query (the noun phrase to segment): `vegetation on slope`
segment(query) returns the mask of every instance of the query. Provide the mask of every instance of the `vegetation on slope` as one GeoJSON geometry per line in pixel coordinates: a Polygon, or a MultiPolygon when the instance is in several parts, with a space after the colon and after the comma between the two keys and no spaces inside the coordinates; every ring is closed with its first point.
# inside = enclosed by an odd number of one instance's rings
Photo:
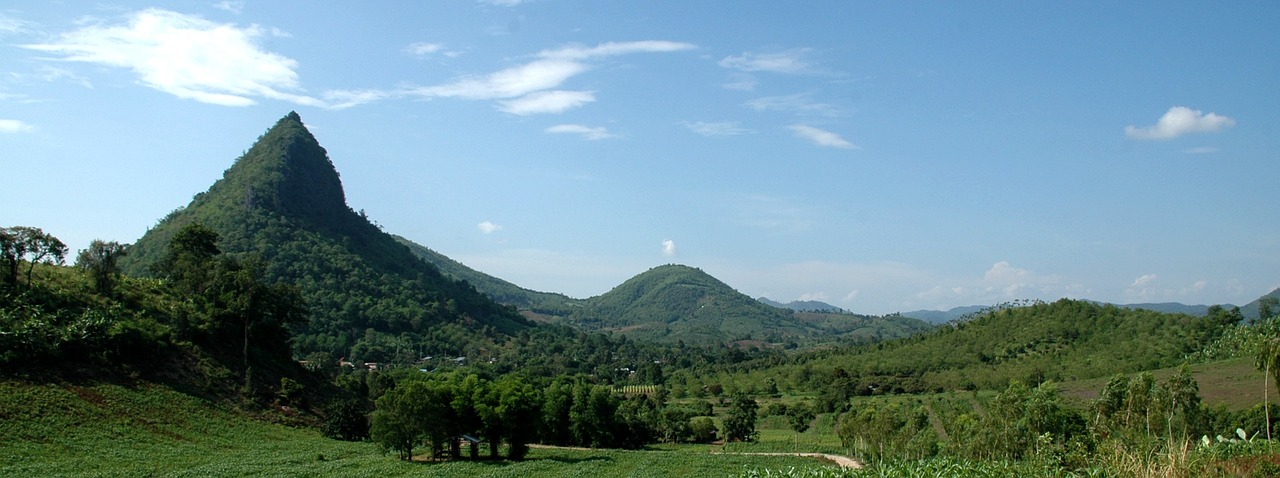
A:
{"type": "Polygon", "coordinates": [[[421,259],[435,266],[442,272],[453,279],[466,282],[499,303],[529,310],[539,314],[560,316],[567,315],[581,305],[582,301],[558,293],[542,292],[530,290],[470,268],[440,253],[402,237],[393,235],[393,237],[421,259]]]}
{"type": "Polygon", "coordinates": [[[174,211],[138,240],[122,264],[127,273],[152,276],[168,241],[182,228],[199,222],[221,236],[217,247],[233,255],[261,257],[266,281],[296,284],[312,311],[310,322],[296,326],[293,346],[299,356],[318,351],[333,358],[354,355],[365,361],[393,361],[397,350],[413,354],[460,353],[463,345],[474,341],[491,342],[529,327],[529,323],[511,309],[495,303],[468,284],[445,276],[435,267],[419,259],[402,244],[347,206],[339,178],[325,151],[292,112],[265,133],[207,192],[197,194],[188,206],[174,211]]]}
{"type": "Polygon", "coordinates": [[[651,269],[630,279],[606,293],[590,299],[585,307],[571,315],[570,323],[588,330],[601,330],[623,333],[636,339],[705,344],[712,344],[746,340],[780,343],[791,338],[811,336],[820,332],[817,328],[795,320],[788,311],[768,306],[740,293],[699,269],[680,265],[666,265],[651,269]]]}

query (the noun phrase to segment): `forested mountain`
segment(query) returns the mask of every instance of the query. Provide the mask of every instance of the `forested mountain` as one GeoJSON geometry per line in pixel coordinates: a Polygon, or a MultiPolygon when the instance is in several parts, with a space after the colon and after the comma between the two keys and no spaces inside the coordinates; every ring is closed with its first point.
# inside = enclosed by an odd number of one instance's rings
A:
{"type": "Polygon", "coordinates": [[[1206,317],[1133,309],[1078,300],[1063,299],[1052,303],[1037,303],[992,309],[969,320],[939,327],[933,331],[898,340],[836,352],[818,352],[811,358],[797,357],[797,368],[787,371],[783,366],[771,372],[777,374],[793,373],[799,388],[812,388],[833,380],[833,372],[848,388],[847,393],[870,393],[872,389],[908,391],[972,388],[993,389],[1002,387],[1011,379],[1029,381],[1085,379],[1173,366],[1214,341],[1228,326],[1242,320],[1232,309],[1220,308],[1206,317]]]}
{"type": "Polygon", "coordinates": [[[804,301],[798,300],[787,303],[781,303],[770,299],[766,297],[760,297],[757,300],[767,305],[778,308],[789,309],[794,311],[809,312],[830,312],[839,313],[846,311],[839,307],[819,301],[814,301],[810,300],[804,301]]]}
{"type": "Polygon", "coordinates": [[[978,313],[989,307],[987,306],[978,306],[967,306],[955,307],[946,311],[930,310],[919,310],[907,312],[902,312],[901,315],[921,320],[935,324],[940,324],[958,320],[976,313],[978,313]]]}
{"type": "Polygon", "coordinates": [[[292,111],[266,132],[207,191],[196,195],[190,204],[169,214],[134,244],[121,266],[134,275],[151,275],[175,233],[189,224],[200,223],[219,234],[218,247],[229,255],[260,258],[267,281],[296,284],[309,307],[311,321],[294,329],[295,353],[322,352],[336,356],[353,355],[368,361],[406,360],[419,353],[456,353],[473,341],[516,333],[532,325],[510,308],[498,304],[467,283],[450,279],[347,205],[340,179],[325,150],[292,111]]]}
{"type": "Polygon", "coordinates": [[[1277,301],[1280,301],[1280,287],[1239,308],[1242,315],[1246,320],[1253,321],[1262,318],[1260,314],[1261,308],[1262,301],[1271,301],[1273,305],[1271,307],[1273,314],[1277,312],[1279,308],[1274,305],[1277,301]]]}
{"type": "Polygon", "coordinates": [[[588,299],[584,307],[569,316],[569,323],[580,328],[625,334],[636,339],[704,344],[711,344],[745,340],[754,340],[775,343],[818,334],[822,330],[794,319],[790,311],[768,306],[744,295],[699,269],[681,265],[664,265],[639,274],[604,294],[588,299]]]}
{"type": "Polygon", "coordinates": [[[401,236],[393,235],[395,239],[406,246],[418,257],[435,266],[443,273],[457,280],[464,280],[497,302],[542,314],[557,315],[565,315],[581,305],[582,300],[571,298],[562,294],[529,290],[507,281],[470,268],[463,264],[433,250],[401,236]]]}

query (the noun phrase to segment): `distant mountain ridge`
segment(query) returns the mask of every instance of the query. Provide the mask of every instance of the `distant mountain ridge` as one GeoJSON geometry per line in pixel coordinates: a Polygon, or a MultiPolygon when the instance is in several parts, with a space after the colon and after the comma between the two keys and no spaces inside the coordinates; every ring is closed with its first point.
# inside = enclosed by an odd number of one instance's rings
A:
{"type": "Polygon", "coordinates": [[[842,313],[847,311],[839,307],[819,301],[808,300],[804,301],[800,300],[793,301],[784,304],[770,299],[766,297],[759,297],[757,300],[768,305],[779,308],[789,309],[794,311],[815,312],[821,312],[842,313]]]}
{"type": "MultiPolygon", "coordinates": [[[[902,316],[914,318],[936,324],[945,323],[965,318],[992,307],[975,305],[957,307],[945,311],[935,310],[917,310],[901,313],[902,316]]],[[[1153,303],[1116,304],[1097,301],[1088,301],[1101,305],[1113,305],[1121,308],[1147,310],[1168,313],[1178,313],[1202,317],[1207,315],[1211,305],[1189,305],[1175,302],[1153,303]]],[[[1262,299],[1270,297],[1280,299],[1280,289],[1276,289],[1244,306],[1240,306],[1241,313],[1246,320],[1255,320],[1259,318],[1259,304],[1262,299]]],[[[1223,307],[1229,309],[1236,306],[1232,304],[1219,304],[1223,307]]]]}

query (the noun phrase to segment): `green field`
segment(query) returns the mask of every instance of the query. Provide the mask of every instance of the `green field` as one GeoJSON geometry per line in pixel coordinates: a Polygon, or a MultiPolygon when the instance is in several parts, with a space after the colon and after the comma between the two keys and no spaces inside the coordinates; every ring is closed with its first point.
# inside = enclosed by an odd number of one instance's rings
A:
{"type": "Polygon", "coordinates": [[[556,477],[567,476],[725,476],[756,469],[820,468],[826,466],[814,459],[794,457],[750,456],[708,452],[715,448],[704,445],[671,447],[640,451],[551,449],[535,448],[525,461],[420,463],[398,461],[393,454],[383,454],[374,444],[336,441],[321,436],[318,432],[262,421],[162,387],[151,385],[33,385],[15,382],[0,382],[0,476],[341,476],[348,477],[423,476],[556,477]]]}

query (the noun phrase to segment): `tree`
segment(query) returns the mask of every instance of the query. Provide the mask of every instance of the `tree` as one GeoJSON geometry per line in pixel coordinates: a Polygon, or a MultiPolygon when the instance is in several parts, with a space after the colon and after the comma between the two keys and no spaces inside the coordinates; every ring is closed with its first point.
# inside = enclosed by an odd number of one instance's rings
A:
{"type": "Polygon", "coordinates": [[[19,265],[25,259],[28,263],[26,278],[29,287],[35,264],[42,262],[64,263],[67,247],[62,241],[38,228],[25,226],[17,226],[8,228],[0,228],[0,264],[4,269],[4,275],[0,285],[5,283],[16,287],[18,282],[19,265]]]}
{"type": "Polygon", "coordinates": [[[539,404],[541,400],[540,394],[532,385],[518,376],[509,374],[502,377],[494,385],[499,394],[498,416],[506,425],[503,435],[508,442],[508,458],[515,460],[523,460],[529,449],[528,444],[534,440],[539,426],[539,404]]]}
{"type": "Polygon", "coordinates": [[[1257,369],[1264,371],[1264,409],[1267,416],[1266,431],[1267,440],[1271,440],[1271,426],[1269,408],[1269,391],[1270,385],[1267,380],[1275,378],[1280,379],[1280,318],[1273,317],[1259,322],[1255,328],[1256,334],[1252,346],[1257,369]]]}
{"type": "Polygon", "coordinates": [[[425,427],[418,393],[421,383],[411,382],[386,392],[377,400],[376,409],[372,416],[370,431],[371,438],[384,450],[395,450],[401,460],[409,460],[412,456],[413,448],[421,441],[425,433],[425,427]]]}
{"type": "Polygon", "coordinates": [[[127,254],[128,246],[114,241],[108,242],[96,239],[91,242],[90,247],[79,252],[76,262],[76,267],[88,273],[94,285],[94,289],[100,294],[109,295],[113,293],[116,281],[120,273],[119,260],[127,254]]]}
{"type": "Polygon", "coordinates": [[[802,403],[796,403],[787,408],[786,414],[791,429],[796,433],[795,438],[795,443],[798,447],[798,435],[808,430],[812,422],[816,416],[813,407],[802,403]]]}
{"type": "Polygon", "coordinates": [[[755,400],[750,398],[744,394],[736,394],[733,400],[727,416],[723,421],[724,434],[727,441],[753,441],[757,438],[756,424],[758,405],[755,400]]]}

